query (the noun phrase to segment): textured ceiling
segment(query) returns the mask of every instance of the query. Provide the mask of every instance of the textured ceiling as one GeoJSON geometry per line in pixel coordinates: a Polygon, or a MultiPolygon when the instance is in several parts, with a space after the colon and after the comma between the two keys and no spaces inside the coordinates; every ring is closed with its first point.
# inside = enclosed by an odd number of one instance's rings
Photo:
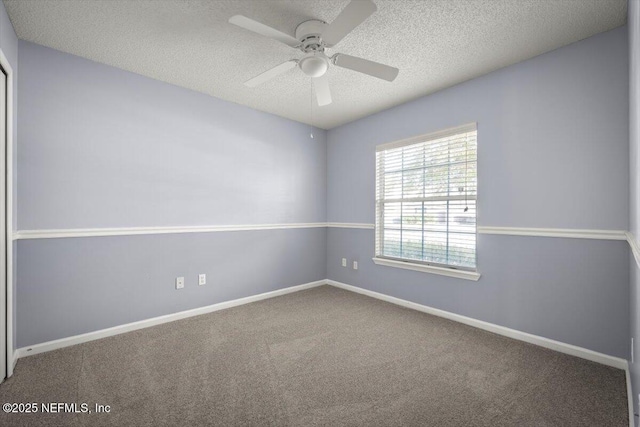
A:
{"type": "Polygon", "coordinates": [[[229,24],[228,18],[239,13],[291,34],[299,23],[313,18],[331,22],[346,5],[348,0],[293,0],[289,1],[243,0],[169,0],[165,1],[129,0],[3,0],[19,38],[282,116],[328,129],[571,43],[625,24],[627,0],[374,0],[379,10],[328,53],[341,52],[384,63],[401,69],[398,78],[391,83],[333,66],[328,72],[333,98],[332,105],[311,108],[311,81],[297,67],[256,88],[244,87],[244,81],[288,59],[302,57],[300,51],[229,24]]]}

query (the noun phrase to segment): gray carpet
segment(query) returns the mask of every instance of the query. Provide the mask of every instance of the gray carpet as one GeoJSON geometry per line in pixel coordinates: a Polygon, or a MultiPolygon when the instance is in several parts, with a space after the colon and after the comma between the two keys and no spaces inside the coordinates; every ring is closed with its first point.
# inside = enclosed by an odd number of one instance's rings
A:
{"type": "Polygon", "coordinates": [[[86,402],[112,405],[110,414],[0,414],[0,425],[145,426],[212,425],[307,426],[628,426],[627,399],[624,371],[572,357],[329,286],[317,288],[21,359],[12,378],[0,387],[0,402],[86,402]]]}

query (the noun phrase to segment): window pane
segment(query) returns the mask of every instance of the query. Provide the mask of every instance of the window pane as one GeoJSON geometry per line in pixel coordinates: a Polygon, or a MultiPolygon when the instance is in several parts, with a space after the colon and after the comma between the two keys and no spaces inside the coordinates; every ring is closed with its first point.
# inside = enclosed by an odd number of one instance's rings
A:
{"type": "Polygon", "coordinates": [[[418,144],[412,146],[404,147],[403,152],[403,169],[407,169],[422,168],[424,165],[424,144],[418,144]]]}
{"type": "Polygon", "coordinates": [[[403,167],[403,148],[398,148],[400,149],[395,149],[384,152],[384,158],[383,167],[385,172],[401,171],[403,167]]]}
{"type": "Polygon", "coordinates": [[[420,169],[414,169],[403,172],[402,193],[402,197],[405,198],[416,197],[420,197],[423,195],[424,179],[424,171],[421,167],[420,169]]]}
{"type": "Polygon", "coordinates": [[[466,202],[463,200],[449,201],[449,232],[458,233],[476,233],[476,204],[475,200],[469,200],[466,202]],[[468,208],[466,212],[464,208],[468,208]]]}
{"type": "Polygon", "coordinates": [[[467,190],[467,194],[473,195],[477,194],[477,163],[473,162],[469,162],[467,172],[467,182],[466,186],[467,190]]]}
{"type": "Polygon", "coordinates": [[[384,247],[383,255],[386,256],[400,258],[401,256],[400,231],[392,229],[385,229],[384,232],[383,249],[384,247]]]}
{"type": "Polygon", "coordinates": [[[472,172],[475,176],[475,165],[468,164],[463,162],[464,163],[451,164],[449,172],[449,194],[455,196],[464,196],[465,194],[475,194],[475,180],[469,177],[472,172]]]}
{"type": "Polygon", "coordinates": [[[403,230],[422,230],[422,202],[403,202],[402,205],[402,226],[403,230]]]}
{"type": "Polygon", "coordinates": [[[397,172],[385,173],[384,180],[384,199],[396,199],[401,198],[402,194],[402,172],[397,172]]]}
{"type": "Polygon", "coordinates": [[[447,264],[447,236],[446,232],[441,233],[435,232],[424,232],[423,235],[424,261],[441,264],[447,264]]]}
{"type": "Polygon", "coordinates": [[[449,190],[449,194],[454,195],[464,195],[464,189],[466,186],[466,171],[467,165],[464,163],[458,163],[456,164],[451,164],[450,166],[448,180],[449,190]]]}
{"type": "Polygon", "coordinates": [[[422,231],[409,231],[403,230],[402,235],[402,258],[417,260],[422,260],[422,231]]]}
{"type": "Polygon", "coordinates": [[[475,256],[476,234],[465,234],[449,233],[449,255],[448,264],[453,265],[471,267],[475,266],[475,256]]]}
{"type": "Polygon", "coordinates": [[[424,227],[425,231],[447,232],[447,201],[433,201],[431,202],[424,202],[424,227]]]}
{"type": "Polygon", "coordinates": [[[424,195],[425,197],[440,196],[447,196],[448,180],[449,165],[439,166],[427,168],[425,171],[425,190],[424,195]]]}
{"type": "Polygon", "coordinates": [[[384,228],[390,228],[401,229],[401,209],[402,203],[397,202],[395,203],[384,203],[384,216],[383,220],[384,228]]]}
{"type": "Polygon", "coordinates": [[[425,166],[445,165],[449,163],[448,142],[446,141],[436,141],[425,146],[425,166]]]}
{"type": "Polygon", "coordinates": [[[451,142],[449,149],[450,162],[456,162],[475,161],[475,143],[472,138],[461,138],[451,142]]]}

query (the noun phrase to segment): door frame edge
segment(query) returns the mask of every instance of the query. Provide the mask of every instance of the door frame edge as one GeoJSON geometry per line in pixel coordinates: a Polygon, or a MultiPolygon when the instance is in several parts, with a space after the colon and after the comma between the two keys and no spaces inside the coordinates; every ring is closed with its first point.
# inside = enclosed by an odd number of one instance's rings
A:
{"type": "Polygon", "coordinates": [[[6,309],[6,341],[7,379],[13,375],[14,367],[17,360],[14,353],[13,338],[13,329],[14,325],[13,318],[14,309],[13,304],[14,287],[13,280],[14,276],[13,265],[14,256],[13,252],[14,232],[13,216],[14,200],[13,160],[14,154],[14,73],[13,68],[4,53],[3,49],[0,47],[0,65],[5,71],[7,76],[6,87],[6,156],[5,160],[6,166],[6,265],[7,272],[6,309]]]}

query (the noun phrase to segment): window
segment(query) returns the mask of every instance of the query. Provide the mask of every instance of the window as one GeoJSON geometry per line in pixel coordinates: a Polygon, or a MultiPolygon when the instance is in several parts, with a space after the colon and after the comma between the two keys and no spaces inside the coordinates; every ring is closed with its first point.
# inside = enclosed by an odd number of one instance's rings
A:
{"type": "Polygon", "coordinates": [[[401,141],[385,144],[376,148],[376,263],[391,265],[377,261],[391,260],[433,266],[438,270],[451,269],[476,271],[476,211],[477,189],[477,132],[475,123],[401,141]]]}

